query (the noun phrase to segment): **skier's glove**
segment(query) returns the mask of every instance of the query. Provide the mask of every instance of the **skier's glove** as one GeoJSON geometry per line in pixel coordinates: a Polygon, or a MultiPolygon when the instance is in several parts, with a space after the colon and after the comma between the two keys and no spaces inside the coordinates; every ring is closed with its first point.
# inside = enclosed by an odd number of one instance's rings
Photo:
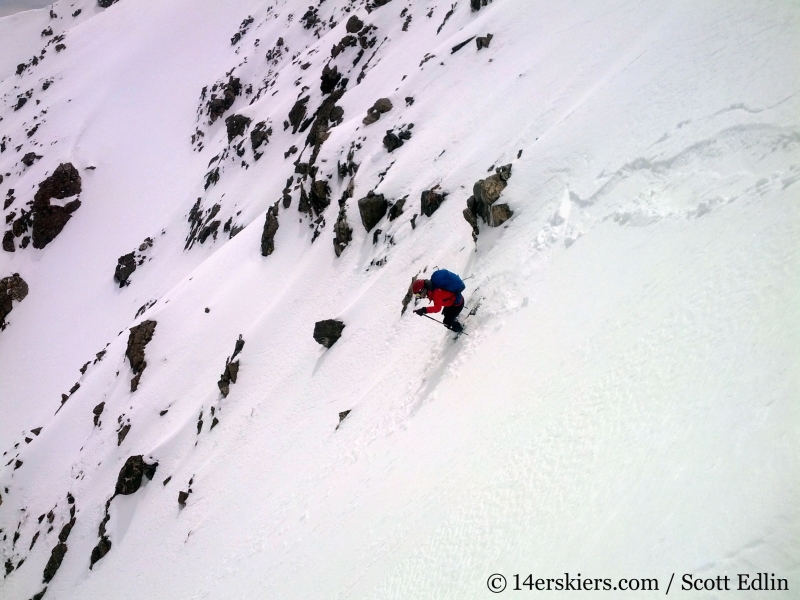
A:
{"type": "Polygon", "coordinates": [[[423,316],[427,314],[427,310],[425,307],[412,311],[416,314],[420,316],[423,316]]]}

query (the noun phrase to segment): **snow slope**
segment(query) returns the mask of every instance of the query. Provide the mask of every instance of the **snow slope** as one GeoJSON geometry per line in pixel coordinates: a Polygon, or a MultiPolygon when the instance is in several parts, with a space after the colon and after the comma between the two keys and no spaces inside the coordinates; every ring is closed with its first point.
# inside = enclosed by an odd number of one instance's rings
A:
{"type": "Polygon", "coordinates": [[[65,37],[19,75],[3,66],[0,139],[10,138],[0,156],[0,197],[16,197],[3,215],[16,214],[60,163],[71,162],[82,175],[81,205],[53,243],[0,253],[0,278],[18,271],[31,288],[0,334],[0,525],[1,597],[94,598],[485,598],[490,574],[514,576],[658,577],[660,594],[673,573],[706,577],[770,571],[797,588],[800,299],[800,70],[800,9],[788,2],[546,2],[497,0],[473,12],[468,2],[320,2],[242,2],[122,0],[107,9],[86,0],[18,14],[0,19],[0,56],[30,57],[57,35],[65,37]],[[333,121],[313,165],[330,187],[330,206],[311,216],[297,210],[310,185],[294,165],[313,160],[307,133],[283,126],[297,100],[308,95],[308,117],[326,100],[319,81],[326,64],[345,76],[342,122],[333,121]],[[457,343],[445,330],[400,308],[411,277],[447,267],[466,276],[468,304],[485,299],[457,343]],[[505,163],[513,169],[503,196],[515,215],[499,228],[482,227],[476,243],[462,214],[474,183],[505,163]],[[137,392],[131,392],[127,329],[146,320],[158,321],[137,392]],[[366,233],[356,203],[372,190],[394,201],[407,197],[402,215],[366,233]],[[155,477],[134,494],[111,499],[121,467],[134,454],[159,463],[155,477]],[[235,76],[244,88],[221,118],[209,123],[208,94],[235,76]],[[220,225],[216,234],[185,248],[196,201],[220,225]],[[224,399],[216,384],[240,334],[245,341],[237,380],[224,399]],[[315,321],[332,318],[345,322],[343,337],[328,351],[311,339],[315,321]],[[331,56],[352,14],[373,27],[359,43],[331,56]],[[64,561],[49,584],[41,576],[74,506],[64,561]],[[354,238],[338,258],[331,244],[340,198],[354,238]],[[274,254],[260,255],[265,212],[275,204],[279,221],[274,254]],[[145,258],[122,288],[112,279],[118,258],[132,251],[145,258]],[[420,195],[435,186],[449,195],[432,217],[420,215],[420,195]],[[412,137],[390,154],[381,143],[385,133],[413,123],[412,137]],[[245,137],[229,140],[224,119],[236,113],[251,118],[245,137]],[[89,568],[106,510],[110,552],[89,568]],[[258,159],[248,137],[259,121],[273,130],[258,159]],[[367,110],[382,96],[394,105],[377,123],[363,125],[367,110]],[[491,32],[490,47],[453,46],[491,32]],[[359,169],[342,177],[337,166],[351,160],[359,169]],[[29,167],[20,162],[30,150],[41,156],[29,167]],[[221,227],[244,227],[234,238],[221,227]],[[184,509],[176,499],[191,488],[184,509]]]}

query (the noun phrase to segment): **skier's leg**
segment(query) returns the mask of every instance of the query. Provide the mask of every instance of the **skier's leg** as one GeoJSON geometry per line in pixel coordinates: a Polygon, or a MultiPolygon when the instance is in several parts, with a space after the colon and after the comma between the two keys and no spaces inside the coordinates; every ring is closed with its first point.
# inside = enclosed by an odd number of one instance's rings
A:
{"type": "Polygon", "coordinates": [[[456,331],[461,331],[462,327],[460,323],[458,323],[456,319],[464,307],[463,303],[458,306],[448,306],[443,309],[443,323],[447,326],[456,331]]]}

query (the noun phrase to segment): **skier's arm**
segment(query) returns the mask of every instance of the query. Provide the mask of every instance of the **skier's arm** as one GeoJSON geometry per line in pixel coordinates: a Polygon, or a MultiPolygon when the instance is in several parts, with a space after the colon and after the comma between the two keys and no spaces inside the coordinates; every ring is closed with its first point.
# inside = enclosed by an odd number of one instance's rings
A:
{"type": "Polygon", "coordinates": [[[427,313],[436,313],[440,312],[443,307],[442,299],[441,295],[438,290],[435,290],[429,294],[429,300],[433,302],[433,305],[427,307],[427,313]]]}

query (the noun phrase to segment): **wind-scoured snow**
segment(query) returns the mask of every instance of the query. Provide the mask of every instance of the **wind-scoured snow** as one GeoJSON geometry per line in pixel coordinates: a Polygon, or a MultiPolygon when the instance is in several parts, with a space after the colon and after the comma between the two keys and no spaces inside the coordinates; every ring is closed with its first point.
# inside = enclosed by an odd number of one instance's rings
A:
{"type": "Polygon", "coordinates": [[[46,589],[44,598],[488,598],[490,574],[514,575],[659,578],[659,594],[676,572],[671,594],[704,596],[676,589],[684,572],[704,577],[770,572],[797,588],[800,326],[800,9],[790,2],[619,2],[496,0],[474,12],[466,0],[274,2],[120,0],[106,9],[90,0],[0,17],[0,199],[15,198],[3,211],[5,233],[56,166],[69,162],[81,173],[80,205],[52,243],[0,252],[0,279],[19,272],[31,291],[9,313],[0,336],[0,559],[0,598],[25,600],[46,589]],[[401,307],[410,281],[444,267],[465,276],[467,308],[482,302],[460,338],[401,307]],[[513,171],[498,203],[507,203],[514,216],[495,229],[481,222],[477,242],[462,213],[475,183],[508,163],[513,171]],[[348,80],[317,154],[307,142],[316,110],[330,97],[319,85],[326,64],[348,80]],[[405,204],[399,217],[365,232],[357,204],[370,190],[405,204]],[[122,465],[136,454],[159,467],[135,494],[112,497],[122,465]],[[136,392],[126,353],[131,326],[156,320],[136,392]],[[317,214],[297,210],[313,179],[300,173],[308,161],[328,187],[330,204],[317,214]],[[326,319],[343,321],[343,336],[328,350],[313,340],[314,323],[326,319]],[[235,76],[242,90],[212,123],[208,103],[235,76]],[[353,238],[337,258],[332,241],[341,199],[353,238]],[[225,398],[217,385],[241,335],[238,377],[225,398]],[[63,562],[47,584],[42,573],[71,517],[63,562]],[[274,205],[279,223],[271,255],[260,252],[266,213],[274,205]],[[364,39],[335,52],[352,14],[364,22],[364,39]],[[119,257],[134,252],[137,264],[126,287],[113,280],[119,257]],[[432,216],[421,215],[420,196],[431,188],[448,195],[432,216]],[[225,120],[233,114],[250,118],[243,136],[229,140],[225,120]],[[101,523],[112,548],[89,569],[101,523]],[[193,206],[217,230],[190,236],[193,206]],[[379,97],[393,106],[369,126],[361,122],[379,97]],[[388,131],[412,135],[390,154],[382,142],[388,131]],[[289,111],[307,95],[307,110],[294,133],[289,111]],[[250,135],[262,121],[272,134],[255,150],[250,135]],[[491,32],[489,48],[456,45],[491,32]]]}

